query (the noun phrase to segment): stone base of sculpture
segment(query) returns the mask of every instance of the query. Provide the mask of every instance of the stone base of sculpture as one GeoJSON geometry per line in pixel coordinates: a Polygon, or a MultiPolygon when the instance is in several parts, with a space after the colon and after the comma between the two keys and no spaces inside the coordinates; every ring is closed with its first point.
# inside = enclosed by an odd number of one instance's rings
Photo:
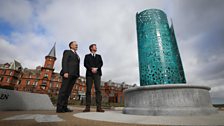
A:
{"type": "Polygon", "coordinates": [[[201,86],[182,84],[170,84],[168,85],[161,85],[145,86],[137,87],[125,90],[124,92],[125,98],[125,108],[123,109],[123,113],[125,114],[140,115],[152,115],[156,116],[167,115],[171,115],[175,116],[180,115],[186,116],[184,115],[206,115],[210,114],[217,113],[217,109],[212,106],[211,100],[209,92],[210,88],[205,86],[201,86]]]}

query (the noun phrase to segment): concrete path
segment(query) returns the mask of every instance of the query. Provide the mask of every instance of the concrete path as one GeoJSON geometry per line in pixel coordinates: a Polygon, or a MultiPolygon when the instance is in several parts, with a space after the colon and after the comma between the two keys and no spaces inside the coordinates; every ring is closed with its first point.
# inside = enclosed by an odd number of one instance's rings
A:
{"type": "MultiPolygon", "coordinates": [[[[127,115],[121,114],[121,111],[106,110],[106,113],[96,113],[95,107],[90,110],[92,111],[88,113],[84,113],[81,111],[85,108],[81,106],[82,107],[70,107],[75,111],[71,113],[57,113],[54,111],[0,111],[0,126],[34,126],[32,125],[39,126],[116,126],[169,126],[173,126],[177,125],[181,126],[191,125],[220,126],[224,126],[224,111],[220,111],[217,115],[203,116],[186,116],[182,117],[168,116],[170,117],[162,116],[147,116],[127,115]]],[[[118,108],[114,110],[119,110],[118,108]]]]}
{"type": "Polygon", "coordinates": [[[114,122],[120,123],[137,124],[156,125],[173,125],[171,126],[178,125],[189,126],[189,125],[193,126],[197,125],[210,126],[224,126],[224,113],[223,111],[213,115],[203,116],[146,116],[132,115],[122,114],[121,111],[107,111],[104,113],[91,112],[89,113],[79,113],[72,115],[75,116],[75,117],[84,119],[101,121],[114,122]]]}

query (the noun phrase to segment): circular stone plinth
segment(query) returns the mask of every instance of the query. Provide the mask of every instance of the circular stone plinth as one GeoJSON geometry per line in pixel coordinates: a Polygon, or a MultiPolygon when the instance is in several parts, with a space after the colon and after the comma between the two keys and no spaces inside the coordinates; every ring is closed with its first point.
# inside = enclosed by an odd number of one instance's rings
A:
{"type": "Polygon", "coordinates": [[[215,109],[212,105],[210,96],[209,92],[210,88],[205,86],[200,86],[181,84],[170,84],[168,85],[161,85],[145,86],[137,87],[125,90],[124,93],[125,98],[124,100],[125,104],[125,108],[123,109],[123,113],[125,114],[142,115],[156,115],[154,116],[161,115],[206,115],[210,114],[217,113],[217,109],[215,109]]]}

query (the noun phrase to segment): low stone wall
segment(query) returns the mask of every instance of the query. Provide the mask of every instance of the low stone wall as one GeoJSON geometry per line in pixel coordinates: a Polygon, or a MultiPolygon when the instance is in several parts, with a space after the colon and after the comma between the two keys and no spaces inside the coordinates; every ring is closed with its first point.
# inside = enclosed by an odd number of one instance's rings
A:
{"type": "Polygon", "coordinates": [[[28,110],[53,110],[55,109],[48,95],[44,94],[40,94],[24,92],[20,91],[13,90],[1,89],[0,87],[0,111],[6,111],[19,110],[23,111],[28,110]]]}

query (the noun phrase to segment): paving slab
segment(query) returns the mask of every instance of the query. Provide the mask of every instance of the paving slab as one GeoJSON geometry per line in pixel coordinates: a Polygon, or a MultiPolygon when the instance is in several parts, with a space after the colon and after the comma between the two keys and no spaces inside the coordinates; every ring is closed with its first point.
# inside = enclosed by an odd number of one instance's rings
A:
{"type": "Polygon", "coordinates": [[[57,113],[54,111],[0,111],[0,126],[116,126],[170,126],[183,125],[183,126],[195,124],[196,125],[224,126],[224,114],[221,110],[218,115],[207,116],[177,117],[173,116],[169,117],[155,116],[145,116],[127,115],[121,114],[121,111],[106,110],[106,113],[99,113],[95,112],[95,108],[91,108],[91,112],[87,113],[83,113],[82,110],[85,108],[81,106],[82,107],[70,107],[75,111],[70,113],[57,113]]]}

